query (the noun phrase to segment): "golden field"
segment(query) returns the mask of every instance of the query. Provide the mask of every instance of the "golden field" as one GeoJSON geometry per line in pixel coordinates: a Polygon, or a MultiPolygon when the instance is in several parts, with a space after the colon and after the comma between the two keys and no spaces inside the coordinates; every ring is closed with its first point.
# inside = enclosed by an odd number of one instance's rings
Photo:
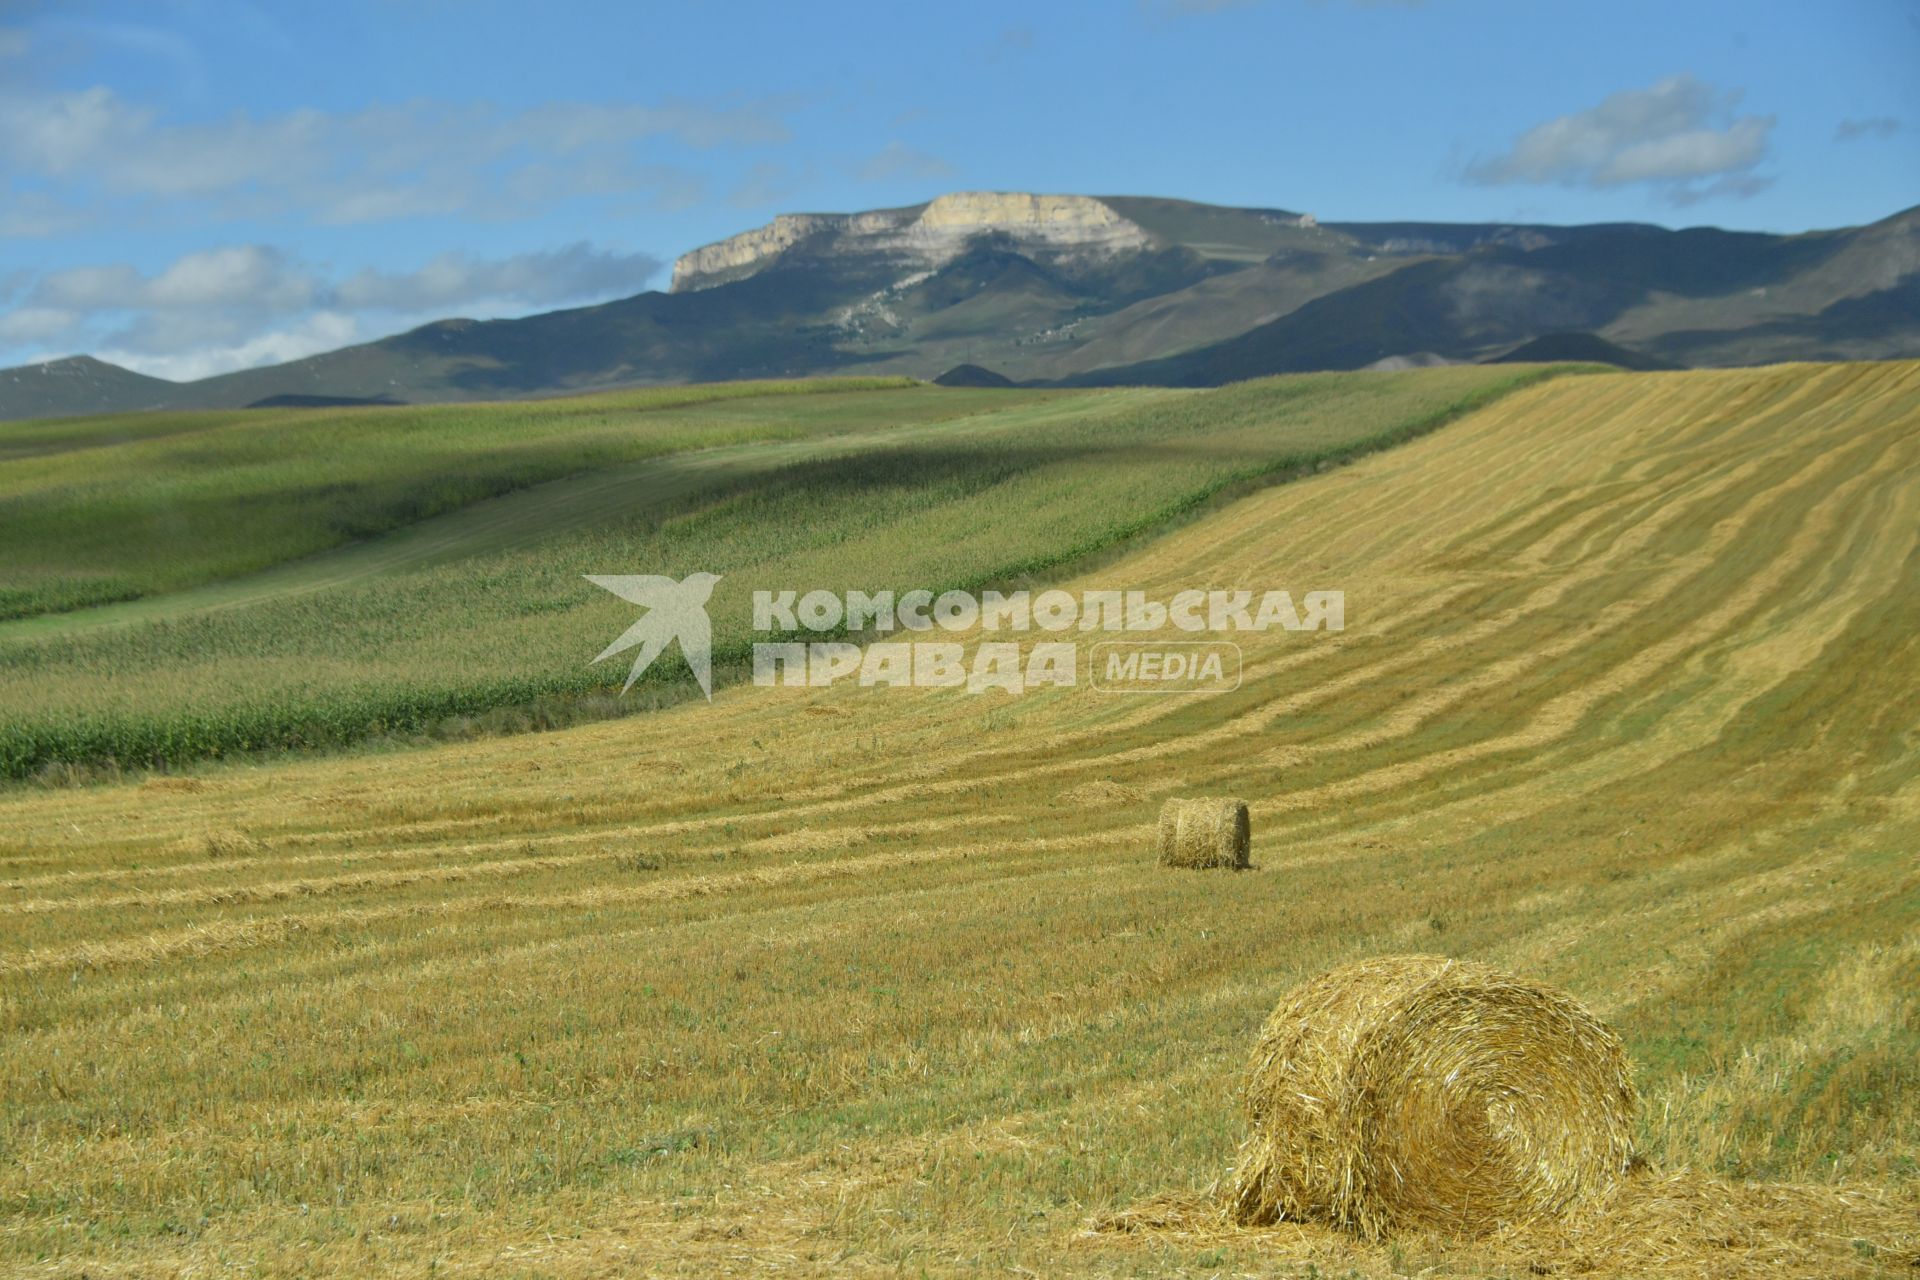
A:
{"type": "Polygon", "coordinates": [[[605,1275],[638,1273],[1437,1274],[1913,1275],[1920,1224],[1920,363],[1563,377],[1519,390],[1431,435],[1318,477],[1257,492],[1068,583],[1068,589],[1339,588],[1347,595],[1344,633],[1244,633],[1245,681],[1216,697],[1121,698],[1082,687],[1026,693],[736,687],[656,713],[556,732],[413,750],[226,766],[121,785],[0,792],[0,1267],[22,1275],[605,1275]],[[1242,1134],[1236,1091],[1260,1021],[1293,983],[1343,960],[1413,950],[1470,957],[1562,986],[1619,1029],[1639,1070],[1641,1152],[1688,1210],[1607,1246],[1413,1237],[1370,1246],[1313,1227],[1242,1231],[1131,1208],[1221,1180],[1242,1134]],[[1192,793],[1244,796],[1253,811],[1253,870],[1195,873],[1160,868],[1153,850],[1160,802],[1192,793]]]}

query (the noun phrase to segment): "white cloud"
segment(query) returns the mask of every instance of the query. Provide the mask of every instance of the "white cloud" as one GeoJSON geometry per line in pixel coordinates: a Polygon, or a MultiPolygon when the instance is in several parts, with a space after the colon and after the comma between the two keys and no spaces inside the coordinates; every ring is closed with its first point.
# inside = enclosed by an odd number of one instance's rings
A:
{"type": "MultiPolygon", "coordinates": [[[[502,180],[500,190],[510,211],[537,207],[559,189],[576,196],[642,194],[642,207],[655,211],[679,211],[700,203],[707,191],[700,176],[672,166],[639,164],[620,154],[601,153],[552,163],[536,160],[516,169],[502,180]]],[[[468,210],[468,217],[488,217],[489,209],[482,207],[468,210]]]]}
{"type": "Polygon", "coordinates": [[[1688,74],[1665,79],[1648,88],[1614,93],[1593,108],[1545,122],[1521,134],[1504,154],[1469,165],[1465,177],[1481,184],[1554,184],[1602,189],[1646,183],[1677,204],[1708,198],[1752,195],[1771,181],[1751,173],[1766,157],[1775,118],[1770,115],[1733,116],[1738,93],[1722,93],[1688,74]]]}
{"type": "Polygon", "coordinates": [[[88,327],[92,346],[151,357],[171,357],[243,345],[272,327],[295,321],[300,317],[242,314],[227,310],[203,309],[199,310],[147,311],[128,313],[120,327],[102,332],[105,317],[88,327]]]}
{"type": "Polygon", "coordinates": [[[98,87],[36,96],[0,91],[0,165],[52,188],[69,207],[85,207],[103,197],[190,204],[197,215],[231,218],[291,215],[330,225],[452,213],[521,213],[580,195],[668,189],[684,184],[685,174],[672,166],[636,163],[633,148],[656,139],[698,149],[770,146],[789,138],[779,104],[709,105],[672,100],[658,105],[553,103],[511,112],[493,106],[418,101],[337,114],[307,109],[263,118],[240,112],[216,121],[185,123],[164,121],[155,110],[98,87]],[[527,171],[538,171],[537,183],[521,180],[527,171]]]}
{"type": "Polygon", "coordinates": [[[293,323],[229,343],[159,354],[133,345],[125,348],[106,347],[97,352],[98,358],[147,375],[178,381],[188,381],[230,371],[289,361],[358,342],[364,336],[357,318],[337,312],[323,311],[304,317],[293,323]]]}
{"type": "Polygon", "coordinates": [[[0,238],[36,238],[64,232],[68,233],[84,229],[98,221],[98,211],[92,207],[66,203],[41,191],[16,189],[0,192],[0,238]]]}
{"type": "Polygon", "coordinates": [[[1605,187],[1640,182],[1683,181],[1748,170],[1765,157],[1772,117],[1745,117],[1723,130],[1689,129],[1625,146],[1599,166],[1591,178],[1593,185],[1605,187]]]}
{"type": "Polygon", "coordinates": [[[33,271],[23,268],[17,268],[0,274],[0,303],[9,302],[33,280],[33,271]]]}
{"type": "Polygon", "coordinates": [[[281,251],[265,246],[231,246],[185,255],[153,277],[145,277],[128,264],[80,267],[49,274],[38,281],[29,297],[35,304],[90,311],[211,308],[218,307],[281,314],[312,306],[318,287],[312,277],[292,263],[281,251]]]}
{"type": "Polygon", "coordinates": [[[60,271],[41,278],[34,287],[29,298],[30,304],[91,311],[139,305],[148,283],[131,265],[116,264],[77,267],[60,271]]]}
{"type": "Polygon", "coordinates": [[[25,307],[0,314],[0,342],[24,345],[44,345],[56,342],[77,330],[81,317],[76,313],[53,308],[25,307]]]}
{"type": "Polygon", "coordinates": [[[458,308],[480,302],[549,306],[587,298],[625,296],[641,291],[664,264],[649,255],[615,253],[580,242],[555,251],[525,253],[493,261],[459,253],[442,254],[414,272],[394,273],[365,270],[341,283],[331,294],[334,304],[350,309],[417,311],[458,308]]]}

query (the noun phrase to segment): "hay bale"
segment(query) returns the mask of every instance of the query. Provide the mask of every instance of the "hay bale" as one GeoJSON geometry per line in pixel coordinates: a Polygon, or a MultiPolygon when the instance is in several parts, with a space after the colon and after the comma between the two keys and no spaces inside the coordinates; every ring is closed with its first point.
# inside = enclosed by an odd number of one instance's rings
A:
{"type": "Polygon", "coordinates": [[[1470,1235],[1563,1215],[1614,1187],[1628,1168],[1637,1102],[1625,1049],[1612,1030],[1562,992],[1479,965],[1435,956],[1392,956],[1356,963],[1312,979],[1286,995],[1261,1031],[1244,1097],[1250,1128],[1231,1190],[1230,1212],[1243,1226],[1316,1218],[1376,1240],[1397,1228],[1423,1228],[1470,1235]]]}
{"type": "Polygon", "coordinates": [[[1159,849],[1161,865],[1186,868],[1249,867],[1250,827],[1246,804],[1234,798],[1169,799],[1162,809],[1159,825],[1159,849]]]}

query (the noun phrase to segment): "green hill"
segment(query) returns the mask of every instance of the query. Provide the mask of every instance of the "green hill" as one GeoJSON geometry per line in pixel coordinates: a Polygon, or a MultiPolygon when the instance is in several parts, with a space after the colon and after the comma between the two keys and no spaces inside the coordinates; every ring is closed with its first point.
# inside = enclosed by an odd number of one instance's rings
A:
{"type": "Polygon", "coordinates": [[[0,418],[47,418],[120,412],[157,406],[166,400],[184,394],[181,385],[142,375],[88,356],[76,356],[42,363],[0,370],[0,418]]]}
{"type": "Polygon", "coordinates": [[[932,381],[937,385],[951,387],[1010,387],[1015,385],[1011,380],[992,370],[973,364],[962,364],[947,371],[932,381]]]}
{"type": "Polygon", "coordinates": [[[1682,366],[1633,351],[1591,333],[1553,333],[1531,340],[1482,363],[1548,363],[1561,361],[1606,364],[1629,370],[1642,371],[1675,370],[1682,366]]]}
{"type": "MultiPolygon", "coordinates": [[[[1404,440],[1554,371],[1464,366],[1392,375],[1308,375],[1205,391],[976,389],[881,383],[698,387],[515,405],[252,411],[121,444],[122,420],[98,419],[93,439],[66,423],[62,449],[8,467],[0,506],[28,548],[0,635],[0,775],[106,760],[141,764],[432,730],[465,716],[518,725],[639,707],[683,689],[645,680],[629,699],[608,701],[625,674],[588,661],[631,620],[630,607],[581,581],[589,573],[723,573],[712,602],[716,661],[724,677],[747,660],[751,589],[784,582],[836,589],[946,590],[1017,581],[1167,528],[1216,494],[1275,480],[1404,440]]],[[[45,431],[28,423],[0,430],[0,442],[45,431]]]]}

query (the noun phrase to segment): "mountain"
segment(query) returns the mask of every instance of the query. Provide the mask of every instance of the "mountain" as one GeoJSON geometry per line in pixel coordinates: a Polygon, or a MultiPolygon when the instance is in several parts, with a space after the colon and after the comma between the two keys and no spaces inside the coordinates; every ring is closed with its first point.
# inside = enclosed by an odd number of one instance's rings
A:
{"type": "Polygon", "coordinates": [[[144,408],[180,391],[179,384],[142,375],[86,355],[0,370],[0,418],[56,417],[115,412],[130,408],[144,408]]]}
{"type": "Polygon", "coordinates": [[[1276,372],[1487,360],[1549,335],[1581,334],[1661,365],[1733,365],[1793,359],[1868,359],[1920,355],[1920,208],[1862,227],[1783,235],[1623,223],[1563,227],[1531,224],[1321,223],[1310,215],[1278,208],[1231,208],[1163,198],[964,192],[919,205],[849,214],[792,214],[681,256],[668,291],[511,320],[444,320],[392,337],[279,365],[178,384],[144,377],[83,357],[0,372],[0,418],[140,409],[508,398],[616,385],[859,372],[933,376],[967,364],[1030,383],[1207,385],[1276,372]]]}
{"type": "Polygon", "coordinates": [[[1681,366],[1630,350],[1593,333],[1549,333],[1524,343],[1504,353],[1489,358],[1481,363],[1552,363],[1565,362],[1610,364],[1623,369],[1639,371],[1676,370],[1681,366]]]}
{"type": "Polygon", "coordinates": [[[936,385],[952,387],[1003,388],[1017,385],[1003,375],[975,364],[961,364],[930,380],[936,385]]]}
{"type": "Polygon", "coordinates": [[[1699,228],[1677,231],[1634,225],[1560,229],[1514,228],[1512,236],[1465,228],[1454,242],[1376,232],[1375,249],[1411,242],[1417,249],[1386,275],[1317,298],[1237,335],[1180,353],[1094,371],[1070,381],[1207,385],[1274,372],[1364,367],[1386,357],[1417,352],[1478,361],[1550,332],[1583,331],[1672,365],[1736,365],[1795,359],[1876,359],[1920,355],[1920,208],[1863,228],[1780,236],[1699,228]],[[1442,254],[1424,252],[1460,244],[1464,251],[1442,254]]]}

